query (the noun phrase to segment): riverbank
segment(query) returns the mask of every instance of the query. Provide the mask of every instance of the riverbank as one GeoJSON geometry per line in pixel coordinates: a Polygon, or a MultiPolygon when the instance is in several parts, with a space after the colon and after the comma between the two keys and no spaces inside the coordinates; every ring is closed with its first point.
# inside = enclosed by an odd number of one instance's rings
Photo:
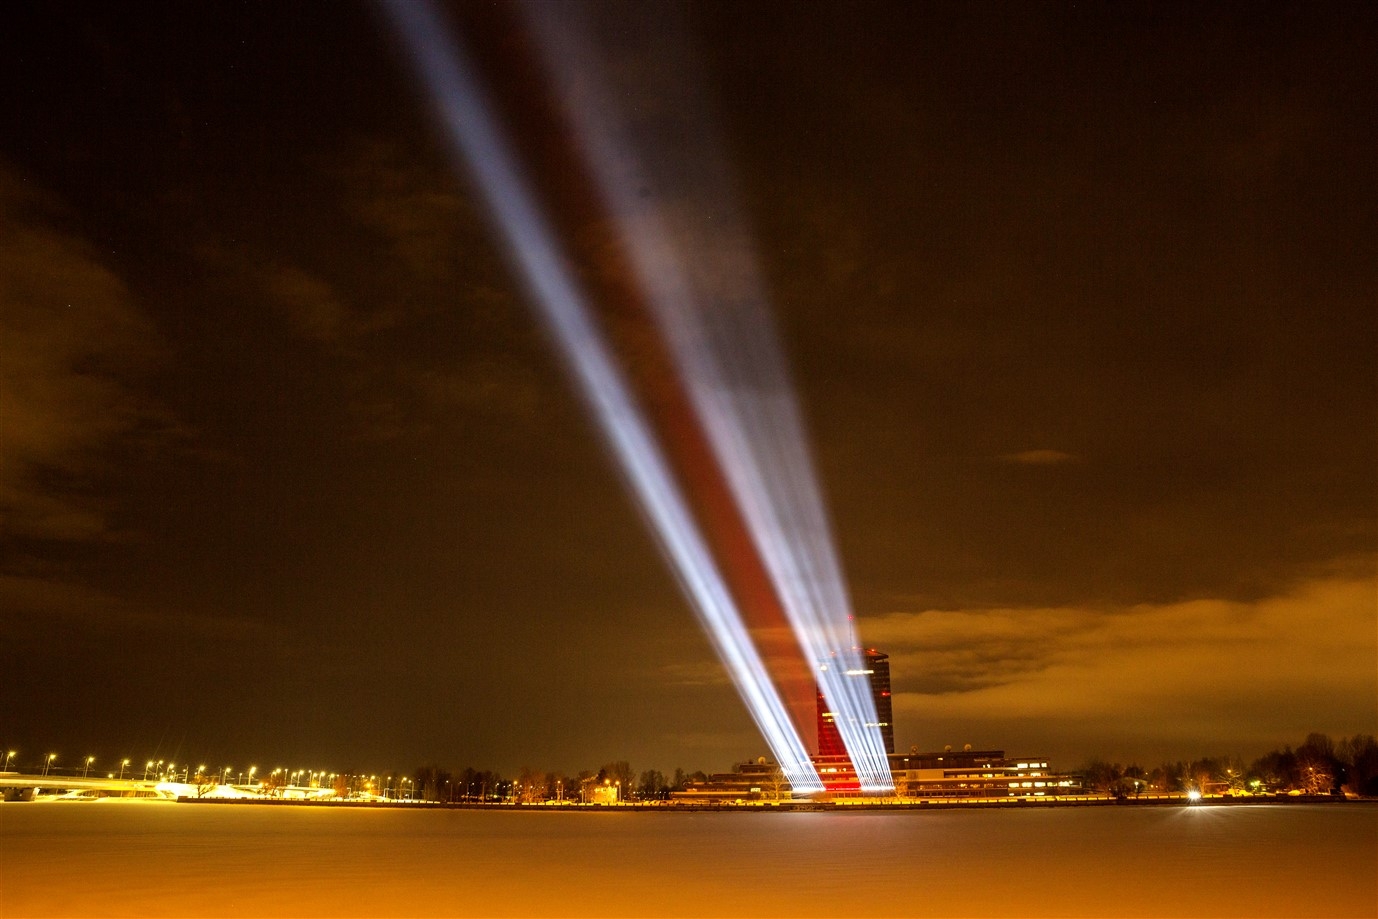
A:
{"type": "Polygon", "coordinates": [[[911,812],[959,809],[1027,809],[1105,807],[1178,807],[1293,806],[1303,804],[1378,804],[1378,799],[1353,799],[1336,796],[1228,797],[1191,799],[1186,794],[1119,798],[1081,796],[1075,797],[954,800],[870,800],[751,802],[629,802],[613,804],[586,804],[575,802],[514,803],[504,802],[336,801],[325,799],[178,798],[175,803],[198,805],[339,808],[398,808],[414,810],[461,810],[539,813],[586,813],[641,812],[674,813],[731,812],[751,813],[772,812],[911,812]]]}

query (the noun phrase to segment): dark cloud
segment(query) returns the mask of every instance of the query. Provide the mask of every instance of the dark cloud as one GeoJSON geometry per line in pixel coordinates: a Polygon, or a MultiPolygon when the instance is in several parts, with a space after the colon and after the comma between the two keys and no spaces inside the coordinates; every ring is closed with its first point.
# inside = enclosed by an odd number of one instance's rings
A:
{"type": "Polygon", "coordinates": [[[277,269],[267,278],[268,295],[281,306],[287,323],[294,333],[305,338],[327,343],[337,343],[341,338],[355,333],[353,318],[328,283],[296,267],[285,266],[277,269]]]}
{"type": "Polygon", "coordinates": [[[0,398],[3,402],[4,449],[0,459],[0,515],[6,536],[59,541],[85,541],[109,536],[110,498],[99,482],[116,443],[156,424],[155,404],[140,393],[139,384],[159,355],[158,335],[146,315],[135,303],[123,281],[102,262],[89,243],[53,226],[58,211],[50,197],[0,162],[0,398]]]}
{"type": "Polygon", "coordinates": [[[1378,682],[1370,665],[1375,654],[1373,559],[1354,559],[1345,569],[1319,575],[1288,594],[1247,603],[1210,599],[1122,608],[1101,606],[1048,608],[935,610],[887,614],[868,623],[867,635],[891,652],[897,717],[926,749],[937,745],[940,726],[992,724],[1015,717],[1047,725],[1040,748],[1070,758],[1094,749],[1124,757],[1149,757],[1166,742],[1179,749],[1228,749],[1246,754],[1271,736],[1293,736],[1308,717],[1318,721],[1316,729],[1342,735],[1360,731],[1374,719],[1378,682]]]}

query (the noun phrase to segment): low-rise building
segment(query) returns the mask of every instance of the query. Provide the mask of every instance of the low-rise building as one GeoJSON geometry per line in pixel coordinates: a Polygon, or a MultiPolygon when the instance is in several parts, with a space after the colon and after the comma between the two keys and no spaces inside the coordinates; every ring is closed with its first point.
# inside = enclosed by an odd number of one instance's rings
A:
{"type": "MultiPolygon", "coordinates": [[[[924,800],[1036,798],[1083,794],[1082,784],[1078,776],[1057,772],[1041,757],[1008,757],[1002,750],[944,752],[893,754],[887,757],[895,784],[894,798],[924,800]]],[[[768,802],[792,798],[790,784],[777,764],[763,758],[737,765],[732,772],[711,775],[705,782],[690,783],[683,791],[673,793],[672,800],[683,802],[768,802]]],[[[819,755],[811,758],[826,789],[822,797],[852,798],[862,796],[852,762],[844,755],[819,755]]]]}

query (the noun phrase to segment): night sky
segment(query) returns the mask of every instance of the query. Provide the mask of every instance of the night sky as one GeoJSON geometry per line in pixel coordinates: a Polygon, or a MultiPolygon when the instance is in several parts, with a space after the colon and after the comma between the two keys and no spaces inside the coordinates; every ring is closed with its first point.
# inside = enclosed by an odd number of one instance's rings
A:
{"type": "MultiPolygon", "coordinates": [[[[1262,752],[1316,730],[1338,735],[1378,732],[1378,72],[1378,16],[1368,4],[721,4],[686,9],[702,80],[800,396],[863,642],[891,654],[899,748],[966,744],[1079,762],[1262,752]]],[[[330,3],[58,3],[25,3],[0,36],[0,741],[35,758],[46,752],[375,770],[421,764],[575,770],[625,758],[637,768],[719,769],[766,752],[515,280],[469,180],[455,170],[399,46],[372,7],[330,3]]],[[[626,69],[646,66],[635,30],[609,30],[609,58],[626,69]]],[[[511,35],[470,36],[493,62],[511,35]]]]}

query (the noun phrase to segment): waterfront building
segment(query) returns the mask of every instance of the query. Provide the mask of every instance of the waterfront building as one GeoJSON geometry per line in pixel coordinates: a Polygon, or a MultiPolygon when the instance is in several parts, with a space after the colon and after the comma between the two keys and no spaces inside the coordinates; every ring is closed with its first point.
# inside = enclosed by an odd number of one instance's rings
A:
{"type": "MultiPolygon", "coordinates": [[[[912,747],[909,753],[894,753],[893,713],[889,656],[874,649],[864,650],[860,667],[846,672],[849,677],[864,680],[875,707],[878,727],[883,738],[897,798],[920,800],[1040,798],[1082,793],[1081,780],[1076,776],[1054,772],[1043,757],[1007,757],[1003,750],[973,751],[969,744],[956,753],[949,746],[940,752],[922,753],[912,747]]],[[[716,774],[673,795],[674,800],[690,802],[780,801],[791,798],[791,788],[778,764],[763,758],[737,765],[732,772],[716,774]]],[[[811,759],[825,789],[822,798],[862,796],[859,779],[844,746],[831,709],[820,689],[817,693],[818,752],[811,759]]]]}
{"type": "MultiPolygon", "coordinates": [[[[891,693],[890,668],[887,655],[872,649],[855,649],[861,652],[861,667],[846,671],[849,678],[865,681],[866,693],[873,701],[877,721],[867,725],[879,729],[886,754],[894,754],[893,711],[891,693]]],[[[817,718],[817,753],[821,756],[846,756],[846,750],[835,721],[836,717],[819,687],[816,692],[817,718]]],[[[833,662],[824,662],[823,667],[834,666],[833,662]]]]}
{"type": "MultiPolygon", "coordinates": [[[[1008,757],[1003,750],[954,751],[949,748],[939,752],[892,754],[887,758],[895,781],[894,798],[901,800],[952,801],[1031,799],[1083,794],[1080,777],[1054,771],[1042,757],[1008,757]]],[[[791,799],[791,790],[778,765],[763,758],[737,765],[732,772],[716,774],[673,795],[673,800],[688,802],[767,802],[791,799]]],[[[849,757],[823,754],[811,758],[825,786],[824,798],[846,798],[862,796],[849,757]]]]}

